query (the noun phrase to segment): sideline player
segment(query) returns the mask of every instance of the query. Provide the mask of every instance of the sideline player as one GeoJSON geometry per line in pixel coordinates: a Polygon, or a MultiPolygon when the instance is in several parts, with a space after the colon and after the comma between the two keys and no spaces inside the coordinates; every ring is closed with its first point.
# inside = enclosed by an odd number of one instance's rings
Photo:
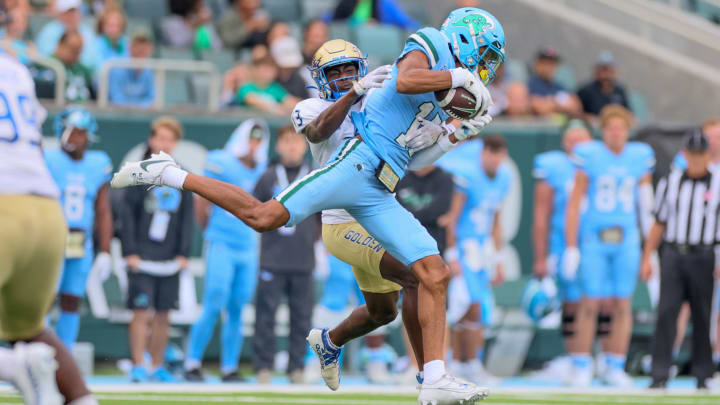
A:
{"type": "Polygon", "coordinates": [[[512,174],[504,164],[507,158],[506,140],[500,136],[489,135],[484,138],[481,152],[475,156],[473,170],[455,172],[455,189],[448,218],[446,259],[456,277],[451,283],[449,292],[448,321],[451,325],[453,356],[453,365],[458,369],[461,376],[469,380],[494,385],[499,384],[499,379],[486,371],[482,364],[484,353],[484,328],[491,324],[494,304],[491,283],[495,285],[502,283],[504,279],[501,256],[502,246],[502,231],[500,222],[501,206],[508,194],[513,180],[512,174]]]}
{"type": "Polygon", "coordinates": [[[61,195],[60,199],[68,226],[68,232],[64,262],[59,283],[60,307],[61,311],[55,327],[57,334],[71,352],[77,339],[80,325],[79,307],[85,294],[87,278],[91,270],[109,276],[111,269],[110,244],[113,232],[109,198],[108,185],[112,172],[112,165],[109,157],[105,152],[97,150],[87,150],[89,143],[94,141],[97,130],[97,122],[91,112],[81,107],[68,107],[56,116],[54,124],[55,135],[60,140],[60,149],[45,150],[45,159],[51,174],[60,189],[61,195]],[[97,229],[99,252],[93,263],[94,252],[93,243],[93,229],[97,229]]]}
{"type": "Polygon", "coordinates": [[[601,110],[600,118],[603,140],[587,142],[575,147],[572,157],[577,169],[574,186],[568,204],[566,223],[566,244],[562,266],[568,279],[578,278],[582,292],[576,323],[577,351],[571,353],[573,368],[570,385],[585,386],[590,385],[593,375],[590,353],[596,330],[609,329],[605,360],[606,366],[602,378],[609,385],[624,387],[632,386],[632,380],[624,370],[632,328],[631,300],[638,277],[641,247],[638,223],[646,230],[651,219],[652,199],[651,177],[655,162],[653,151],[647,144],[628,141],[633,119],[632,114],[622,106],[610,105],[601,110]],[[588,208],[580,224],[580,204],[587,194],[588,208]],[[603,299],[608,303],[607,316],[598,317],[603,299]]]}
{"type": "MultiPolygon", "coordinates": [[[[590,131],[584,122],[574,118],[568,124],[563,132],[562,145],[563,151],[548,151],[536,156],[533,173],[535,180],[535,194],[532,235],[534,256],[533,273],[539,280],[550,276],[556,280],[562,304],[561,330],[568,353],[574,353],[578,350],[575,345],[575,321],[581,293],[577,280],[569,280],[563,276],[563,271],[559,268],[565,245],[566,206],[572,190],[576,169],[569,157],[576,145],[592,140],[590,131]]],[[[571,362],[566,355],[550,362],[543,370],[539,371],[537,375],[553,379],[569,377],[571,362]]]]}
{"type": "Polygon", "coordinates": [[[111,183],[115,188],[144,184],[162,184],[195,192],[228,210],[258,231],[265,231],[285,225],[293,226],[313,213],[330,208],[344,208],[395,257],[413,270],[420,282],[418,296],[418,313],[423,337],[424,377],[419,396],[419,403],[471,401],[487,397],[488,389],[455,378],[446,373],[444,360],[445,303],[450,271],[440,256],[435,241],[413,216],[399,204],[392,194],[398,181],[409,167],[410,151],[407,144],[407,132],[431,122],[437,127],[449,117],[438,105],[434,95],[437,90],[460,87],[466,88],[476,99],[476,118],[463,122],[459,130],[449,136],[443,129],[435,133],[436,142],[418,154],[426,154],[430,164],[457,142],[477,133],[490,120],[485,113],[492,100],[483,82],[488,83],[495,77],[495,70],[504,60],[504,34],[500,22],[486,11],[475,8],[461,8],[452,12],[440,30],[425,27],[411,36],[392,71],[392,77],[385,87],[369,93],[364,114],[353,113],[353,122],[360,135],[343,143],[325,166],[312,172],[280,193],[272,201],[260,202],[238,187],[189,173],[177,167],[169,155],[159,154],[146,161],[129,163],[118,172],[111,183]]]}
{"type": "MultiPolygon", "coordinates": [[[[39,405],[98,405],[84,383],[80,372],[67,348],[46,325],[45,316],[53,300],[62,260],[67,228],[58,199],[59,192],[45,164],[40,146],[42,137],[40,129],[47,113],[35,98],[35,87],[30,74],[26,67],[9,55],[0,50],[0,224],[0,331],[0,338],[14,343],[14,349],[0,348],[0,380],[9,381],[19,390],[26,404],[39,405]]],[[[4,0],[0,0],[0,27],[9,22],[4,0]]]]}
{"type": "MultiPolygon", "coordinates": [[[[326,339],[331,354],[339,356],[339,351],[349,340],[365,335],[395,319],[400,290],[404,287],[403,310],[403,320],[407,327],[415,355],[422,359],[420,330],[417,314],[417,279],[404,265],[395,259],[344,209],[329,209],[322,212],[323,232],[323,241],[328,251],[336,258],[351,265],[360,289],[365,299],[365,305],[360,305],[334,329],[312,329],[308,337],[308,342],[321,360],[321,374],[329,388],[336,390],[339,385],[339,364],[334,358],[329,361],[323,358],[323,352],[318,350],[326,339]]],[[[320,164],[326,163],[336,149],[343,141],[354,137],[355,129],[350,119],[349,111],[360,111],[365,94],[372,88],[382,87],[382,83],[390,77],[391,66],[382,66],[367,74],[367,60],[356,46],[346,41],[338,39],[325,42],[314,55],[311,66],[311,74],[317,85],[320,97],[307,99],[298,103],[291,117],[297,132],[306,135],[314,158],[320,164]]]]}
{"type": "MultiPolygon", "coordinates": [[[[224,310],[227,316],[222,320],[221,341],[221,381],[226,382],[240,382],[244,380],[237,369],[243,341],[242,326],[242,309],[252,298],[257,280],[259,239],[254,231],[231,214],[216,205],[212,205],[201,197],[196,197],[195,211],[200,224],[207,225],[204,236],[208,244],[206,252],[206,273],[202,313],[191,329],[185,366],[185,378],[189,381],[204,381],[200,370],[203,354],[211,338],[220,312],[224,310]]],[[[206,158],[205,171],[206,176],[238,186],[247,191],[252,191],[256,183],[265,170],[268,151],[269,131],[265,122],[252,118],[242,123],[235,131],[222,150],[211,151],[206,158]]]]}

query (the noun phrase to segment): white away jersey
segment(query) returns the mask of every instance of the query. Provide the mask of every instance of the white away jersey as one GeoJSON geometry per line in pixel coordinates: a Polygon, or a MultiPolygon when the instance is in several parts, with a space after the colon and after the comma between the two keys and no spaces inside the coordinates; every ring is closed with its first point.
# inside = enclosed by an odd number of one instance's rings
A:
{"type": "Polygon", "coordinates": [[[49,172],[41,150],[41,126],[48,112],[38,103],[35,94],[35,86],[30,74],[26,67],[9,55],[0,51],[0,194],[31,194],[59,198],[59,191],[49,172]]]}
{"type": "MultiPolygon", "coordinates": [[[[355,136],[355,129],[349,114],[348,114],[339,128],[325,141],[318,143],[309,143],[310,150],[313,157],[318,164],[323,165],[327,162],[339,145],[345,140],[355,136]]],[[[312,122],[316,117],[334,103],[320,98],[309,98],[298,103],[293,111],[291,119],[295,128],[296,132],[301,133],[308,124],[312,122]]],[[[322,222],[326,224],[340,224],[356,221],[347,211],[340,209],[332,209],[322,211],[322,222]]],[[[354,104],[351,108],[351,111],[360,111],[364,102],[364,97],[363,100],[354,104]]]]}

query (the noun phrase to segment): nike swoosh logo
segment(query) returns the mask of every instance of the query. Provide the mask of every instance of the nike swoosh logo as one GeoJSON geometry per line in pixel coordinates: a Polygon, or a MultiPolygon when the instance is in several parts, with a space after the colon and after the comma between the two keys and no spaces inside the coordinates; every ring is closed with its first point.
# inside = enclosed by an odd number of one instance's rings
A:
{"type": "Polygon", "coordinates": [[[148,166],[153,164],[166,162],[170,162],[170,160],[158,160],[154,161],[148,161],[140,163],[140,167],[147,172],[148,171],[147,168],[148,166]]]}

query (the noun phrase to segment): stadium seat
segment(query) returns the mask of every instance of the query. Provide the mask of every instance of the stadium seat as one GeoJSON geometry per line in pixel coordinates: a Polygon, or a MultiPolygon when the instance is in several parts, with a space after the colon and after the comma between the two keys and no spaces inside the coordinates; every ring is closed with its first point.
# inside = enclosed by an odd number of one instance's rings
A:
{"type": "Polygon", "coordinates": [[[349,25],[345,22],[332,22],[329,27],[329,32],[330,38],[335,39],[343,39],[354,43],[355,39],[353,35],[353,31],[350,29],[349,25]]]}
{"type": "Polygon", "coordinates": [[[35,39],[41,30],[44,25],[53,19],[51,16],[43,14],[34,13],[30,15],[26,36],[27,35],[30,39],[35,39]]]}
{"type": "Polygon", "coordinates": [[[354,28],[354,33],[357,46],[364,52],[368,54],[371,62],[371,66],[376,66],[379,64],[393,63],[404,47],[405,32],[397,27],[386,25],[365,25],[354,28]]]}
{"type": "Polygon", "coordinates": [[[193,60],[197,58],[193,50],[189,49],[181,48],[177,48],[165,46],[161,46],[157,48],[157,53],[160,58],[170,59],[193,60]]]}
{"type": "Polygon", "coordinates": [[[303,21],[308,21],[312,19],[319,18],[323,17],[326,14],[333,11],[337,3],[336,0],[301,0],[302,16],[303,21]]]}
{"type": "Polygon", "coordinates": [[[650,113],[648,101],[645,95],[640,92],[634,90],[628,89],[628,98],[629,106],[631,110],[634,114],[638,123],[640,124],[647,123],[650,119],[650,113]]]}
{"type": "Polygon", "coordinates": [[[213,63],[217,68],[220,73],[223,73],[231,68],[235,65],[236,61],[235,55],[232,51],[224,50],[218,51],[210,51],[204,52],[200,54],[200,59],[206,61],[213,63]]]}
{"type": "Polygon", "coordinates": [[[300,15],[300,8],[297,0],[264,0],[262,3],[262,8],[270,14],[272,20],[283,21],[295,21],[299,20],[298,16],[300,15]]]}

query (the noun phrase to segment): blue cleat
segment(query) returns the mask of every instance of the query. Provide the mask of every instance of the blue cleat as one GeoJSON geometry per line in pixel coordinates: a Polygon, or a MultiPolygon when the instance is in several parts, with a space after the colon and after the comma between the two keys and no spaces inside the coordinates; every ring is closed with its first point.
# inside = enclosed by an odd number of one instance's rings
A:
{"type": "Polygon", "coordinates": [[[340,374],[340,368],[339,361],[342,348],[332,347],[328,336],[328,329],[318,329],[316,328],[311,330],[306,340],[307,340],[311,348],[319,358],[321,367],[321,375],[329,388],[334,391],[339,388],[340,374]]]}
{"type": "Polygon", "coordinates": [[[171,373],[167,369],[163,367],[158,367],[149,378],[153,381],[158,382],[168,383],[179,382],[180,380],[171,373]]]}
{"type": "Polygon", "coordinates": [[[147,371],[144,367],[140,366],[135,366],[131,369],[130,373],[130,377],[132,382],[137,383],[146,382],[150,379],[149,378],[147,371]]]}

